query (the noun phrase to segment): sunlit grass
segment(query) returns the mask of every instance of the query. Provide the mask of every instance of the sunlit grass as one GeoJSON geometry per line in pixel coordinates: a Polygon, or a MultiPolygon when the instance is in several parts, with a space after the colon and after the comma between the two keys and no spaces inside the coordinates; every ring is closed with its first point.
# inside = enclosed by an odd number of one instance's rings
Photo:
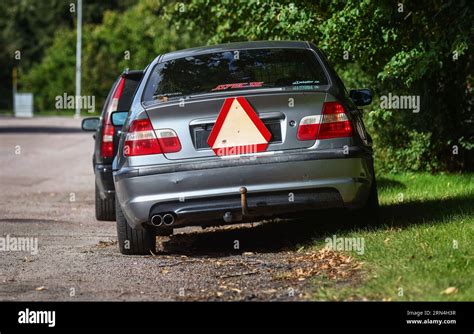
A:
{"type": "MultiPolygon", "coordinates": [[[[398,175],[379,176],[379,197],[382,208],[383,226],[337,231],[338,237],[365,237],[365,252],[361,255],[351,252],[355,259],[364,262],[363,280],[342,287],[316,279],[314,299],[339,300],[355,299],[384,300],[474,300],[474,175],[449,175],[406,174],[398,175]],[[448,287],[456,288],[455,292],[443,293],[448,287]]],[[[324,241],[318,240],[315,246],[320,247],[324,245],[324,241]]]]}

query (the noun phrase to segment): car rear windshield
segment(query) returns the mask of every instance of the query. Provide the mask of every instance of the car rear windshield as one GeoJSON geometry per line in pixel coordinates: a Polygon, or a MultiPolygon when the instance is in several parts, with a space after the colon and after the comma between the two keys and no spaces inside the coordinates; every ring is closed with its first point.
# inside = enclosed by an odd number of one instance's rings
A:
{"type": "Polygon", "coordinates": [[[287,90],[316,90],[329,82],[314,52],[306,49],[275,48],[255,49],[237,51],[229,51],[191,56],[170,60],[156,65],[148,81],[143,97],[144,102],[166,101],[172,98],[226,91],[269,88],[281,88],[287,90]]]}
{"type": "Polygon", "coordinates": [[[122,111],[126,111],[130,110],[134,95],[138,85],[139,85],[141,79],[140,78],[130,77],[125,78],[125,82],[121,97],[120,98],[118,103],[117,110],[122,111]]]}

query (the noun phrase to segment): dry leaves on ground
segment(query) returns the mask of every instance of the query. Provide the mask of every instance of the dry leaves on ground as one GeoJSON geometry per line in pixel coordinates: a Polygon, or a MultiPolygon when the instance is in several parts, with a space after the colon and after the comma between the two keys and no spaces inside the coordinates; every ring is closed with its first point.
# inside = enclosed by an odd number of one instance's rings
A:
{"type": "Polygon", "coordinates": [[[105,241],[101,240],[101,242],[100,240],[96,246],[98,248],[105,248],[109,246],[113,246],[117,244],[117,241],[115,240],[109,240],[105,241]]]}
{"type": "Polygon", "coordinates": [[[351,257],[339,252],[326,248],[324,248],[316,251],[307,252],[289,259],[290,264],[293,266],[293,270],[285,276],[286,279],[295,280],[304,280],[313,276],[322,275],[332,280],[337,280],[350,278],[361,270],[363,263],[355,260],[351,257]]]}
{"type": "Polygon", "coordinates": [[[448,295],[455,293],[459,292],[457,291],[459,290],[455,287],[448,287],[448,288],[441,292],[441,294],[448,295]]]}

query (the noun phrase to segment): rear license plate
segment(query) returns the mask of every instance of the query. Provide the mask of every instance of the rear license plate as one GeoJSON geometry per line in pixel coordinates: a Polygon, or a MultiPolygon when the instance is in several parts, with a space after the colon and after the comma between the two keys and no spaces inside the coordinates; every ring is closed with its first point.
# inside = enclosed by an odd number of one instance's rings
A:
{"type": "MultiPolygon", "coordinates": [[[[199,150],[206,149],[210,148],[207,142],[210,133],[211,133],[214,124],[208,124],[206,125],[199,125],[193,127],[193,138],[195,147],[199,150]]],[[[277,143],[282,141],[281,129],[280,120],[268,119],[270,120],[263,120],[263,122],[272,135],[269,143],[277,143]]]]}

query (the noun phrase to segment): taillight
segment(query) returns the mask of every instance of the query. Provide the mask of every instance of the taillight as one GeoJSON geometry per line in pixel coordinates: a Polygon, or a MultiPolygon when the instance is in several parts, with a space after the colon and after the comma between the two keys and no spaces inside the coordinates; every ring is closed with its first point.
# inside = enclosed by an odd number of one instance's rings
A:
{"type": "Polygon", "coordinates": [[[122,94],[125,82],[125,78],[123,77],[120,78],[114,93],[113,96],[114,99],[120,99],[122,94]]]}
{"type": "Polygon", "coordinates": [[[345,137],[348,137],[352,136],[352,126],[345,112],[343,105],[338,102],[325,102],[323,105],[322,116],[317,115],[304,117],[300,122],[297,134],[297,139],[301,141],[310,140],[325,139],[345,137]]]}
{"type": "Polygon", "coordinates": [[[181,150],[181,145],[178,137],[175,131],[171,129],[160,129],[156,131],[158,139],[158,141],[163,153],[170,153],[177,152],[181,150]]]}
{"type": "Polygon", "coordinates": [[[181,150],[181,145],[177,134],[172,129],[160,129],[156,130],[156,134],[149,119],[139,119],[133,121],[125,138],[124,151],[124,156],[134,156],[177,152],[181,150]]]}
{"type": "Polygon", "coordinates": [[[113,139],[115,130],[113,125],[111,124],[105,124],[103,128],[103,133],[101,145],[101,156],[105,158],[112,158],[114,155],[113,139]]]}
{"type": "Polygon", "coordinates": [[[121,76],[113,94],[111,102],[109,104],[106,112],[103,119],[103,130],[101,146],[101,156],[104,158],[114,158],[114,145],[113,143],[115,131],[115,127],[111,123],[110,116],[111,118],[111,113],[117,110],[119,100],[122,94],[125,82],[125,79],[121,76]]]}
{"type": "Polygon", "coordinates": [[[161,150],[151,123],[149,119],[141,119],[137,120],[134,120],[131,125],[125,139],[124,150],[124,156],[137,156],[142,155],[157,154],[161,153],[161,150]]]}
{"type": "Polygon", "coordinates": [[[321,116],[317,115],[312,115],[314,116],[307,116],[303,118],[300,122],[297,133],[297,139],[301,141],[311,140],[315,140],[319,130],[321,116]]]}
{"type": "Polygon", "coordinates": [[[343,105],[337,102],[325,102],[323,105],[323,116],[319,131],[317,138],[320,139],[326,139],[342,137],[348,137],[352,136],[352,127],[350,122],[345,112],[343,105]]]}

